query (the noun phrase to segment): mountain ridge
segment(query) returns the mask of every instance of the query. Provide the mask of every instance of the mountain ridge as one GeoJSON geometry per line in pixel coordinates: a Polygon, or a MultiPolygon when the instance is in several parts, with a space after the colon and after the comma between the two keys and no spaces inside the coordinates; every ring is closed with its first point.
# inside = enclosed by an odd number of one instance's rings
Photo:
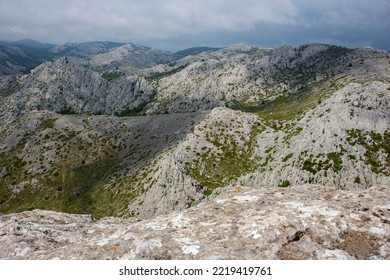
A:
{"type": "Polygon", "coordinates": [[[2,163],[0,171],[0,211],[6,213],[39,208],[76,213],[91,213],[97,217],[111,216],[146,218],[181,210],[197,204],[216,194],[225,187],[236,183],[261,189],[265,186],[284,187],[308,184],[319,184],[350,190],[367,188],[378,184],[389,185],[389,115],[390,63],[389,53],[366,48],[352,49],[320,44],[264,49],[251,46],[237,46],[191,54],[176,60],[172,54],[133,44],[104,47],[95,42],[91,45],[91,53],[83,57],[68,55],[42,64],[26,75],[0,75],[0,156],[2,163]]]}
{"type": "Polygon", "coordinates": [[[177,54],[129,43],[92,42],[68,44],[38,51],[34,47],[0,46],[0,259],[374,259],[389,259],[390,115],[390,53],[369,48],[352,49],[322,44],[308,44],[297,47],[283,46],[273,49],[239,45],[219,49],[195,48],[177,54]]]}

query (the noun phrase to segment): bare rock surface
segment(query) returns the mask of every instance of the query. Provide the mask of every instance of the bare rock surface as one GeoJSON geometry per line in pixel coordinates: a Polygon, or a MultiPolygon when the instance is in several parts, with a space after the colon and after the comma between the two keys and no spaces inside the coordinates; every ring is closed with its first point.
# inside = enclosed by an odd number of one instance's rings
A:
{"type": "Polygon", "coordinates": [[[47,62],[37,67],[29,74],[24,76],[18,81],[20,90],[11,95],[6,95],[1,105],[0,119],[5,123],[16,119],[22,114],[35,110],[47,110],[65,114],[110,114],[119,113],[124,111],[142,107],[144,103],[148,101],[152,94],[152,90],[144,78],[133,76],[125,77],[119,76],[115,79],[110,81],[99,73],[86,68],[82,60],[74,58],[69,58],[65,57],[52,62],[47,62]]]}
{"type": "Polygon", "coordinates": [[[106,218],[96,221],[88,215],[74,215],[40,210],[0,216],[0,259],[7,259],[390,259],[390,189],[386,186],[377,186],[358,191],[347,191],[316,185],[306,185],[292,188],[269,188],[259,189],[237,186],[226,189],[213,199],[183,211],[142,221],[131,219],[106,218]]]}

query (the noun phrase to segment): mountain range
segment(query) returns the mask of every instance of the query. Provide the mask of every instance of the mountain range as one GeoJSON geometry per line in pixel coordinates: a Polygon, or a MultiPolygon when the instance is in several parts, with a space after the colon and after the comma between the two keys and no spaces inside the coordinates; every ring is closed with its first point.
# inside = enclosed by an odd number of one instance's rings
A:
{"type": "MultiPolygon", "coordinates": [[[[320,44],[309,44],[296,47],[284,46],[274,49],[243,45],[236,45],[223,48],[194,48],[173,53],[130,43],[96,42],[51,45],[30,41],[0,42],[0,213],[5,214],[39,209],[78,214],[90,214],[96,219],[110,216],[131,219],[155,219],[171,213],[195,207],[202,213],[203,205],[214,205],[219,194],[230,188],[249,188],[260,195],[266,189],[280,192],[303,189],[307,192],[321,185],[341,192],[354,193],[377,187],[386,192],[390,183],[390,56],[388,52],[367,48],[349,49],[344,47],[320,44]]],[[[380,202],[373,200],[372,207],[378,206],[380,202]]],[[[310,199],[324,199],[313,195],[310,199]]],[[[355,257],[369,257],[366,253],[355,257]]],[[[355,255],[349,251],[347,258],[355,255]]],[[[389,230],[384,223],[382,230],[389,230]]],[[[380,238],[388,238],[388,232],[380,238]]]]}

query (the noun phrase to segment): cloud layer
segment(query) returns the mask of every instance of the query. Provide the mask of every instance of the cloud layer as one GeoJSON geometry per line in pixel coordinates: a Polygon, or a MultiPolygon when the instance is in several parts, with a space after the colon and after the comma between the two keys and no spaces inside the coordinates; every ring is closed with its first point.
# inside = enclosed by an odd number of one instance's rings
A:
{"type": "Polygon", "coordinates": [[[345,45],[369,44],[378,47],[390,49],[390,36],[387,30],[390,25],[390,2],[386,0],[329,0],[325,1],[295,0],[185,0],[104,0],[0,0],[0,40],[12,40],[24,38],[31,38],[46,41],[60,43],[71,41],[109,40],[139,42],[147,42],[163,45],[183,44],[190,41],[193,45],[208,44],[254,43],[268,45],[275,45],[283,43],[297,44],[305,42],[320,41],[338,42],[345,45]]]}

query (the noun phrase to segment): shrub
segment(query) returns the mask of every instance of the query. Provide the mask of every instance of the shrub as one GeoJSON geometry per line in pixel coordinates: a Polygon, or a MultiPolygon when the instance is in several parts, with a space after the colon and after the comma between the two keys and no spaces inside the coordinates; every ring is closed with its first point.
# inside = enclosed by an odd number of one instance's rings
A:
{"type": "Polygon", "coordinates": [[[279,186],[279,187],[283,187],[284,188],[290,186],[291,184],[289,180],[284,180],[279,186]]]}
{"type": "Polygon", "coordinates": [[[106,72],[102,74],[102,78],[103,78],[109,81],[119,78],[121,75],[120,73],[115,71],[110,71],[112,72],[106,72]]]}
{"type": "Polygon", "coordinates": [[[359,176],[356,176],[354,182],[355,183],[360,184],[361,182],[361,180],[359,176]]]}

